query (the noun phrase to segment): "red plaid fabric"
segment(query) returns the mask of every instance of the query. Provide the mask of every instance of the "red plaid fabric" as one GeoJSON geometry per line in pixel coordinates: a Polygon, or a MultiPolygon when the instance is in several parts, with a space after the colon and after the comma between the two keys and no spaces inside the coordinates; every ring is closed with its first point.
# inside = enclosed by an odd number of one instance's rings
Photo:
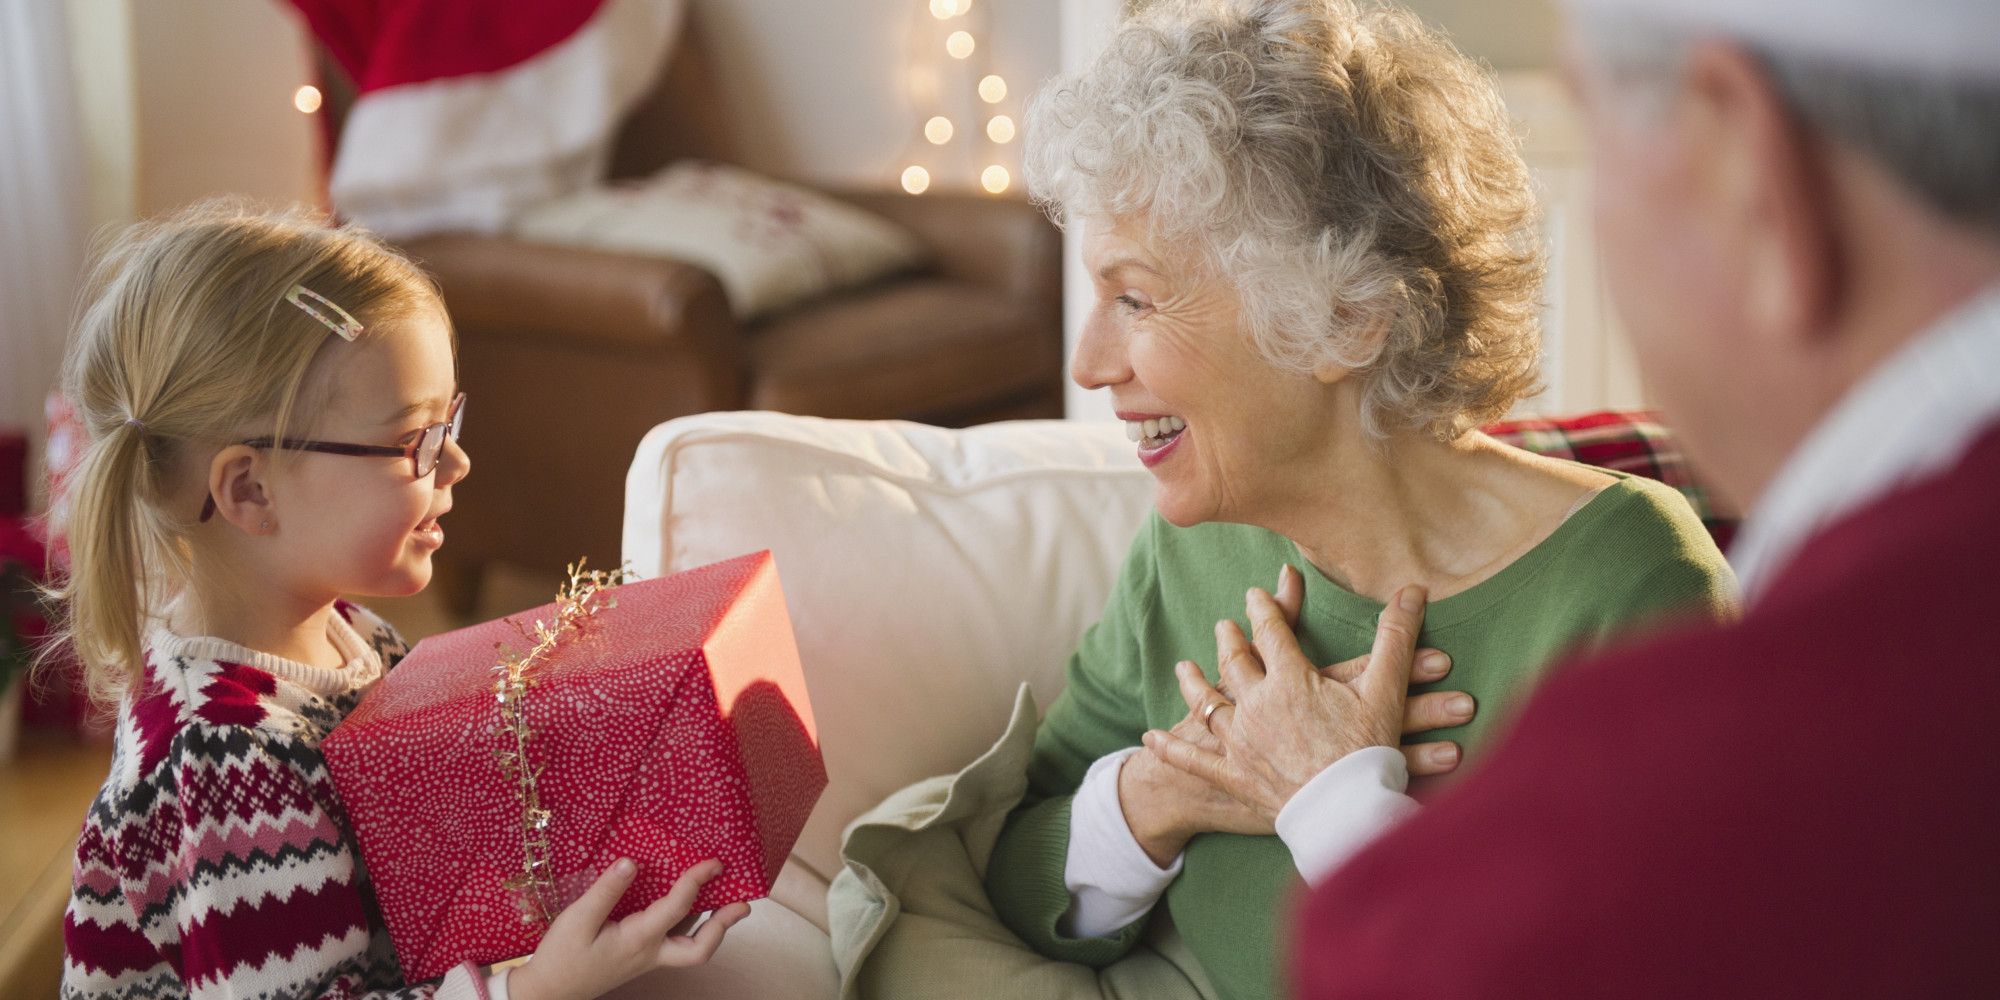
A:
{"type": "Polygon", "coordinates": [[[1694,476],[1670,432],[1653,411],[1603,411],[1562,418],[1510,420],[1490,425],[1484,431],[1497,439],[1532,452],[1658,480],[1679,490],[1687,497],[1719,547],[1726,551],[1737,529],[1739,518],[1722,508],[1694,476]]]}

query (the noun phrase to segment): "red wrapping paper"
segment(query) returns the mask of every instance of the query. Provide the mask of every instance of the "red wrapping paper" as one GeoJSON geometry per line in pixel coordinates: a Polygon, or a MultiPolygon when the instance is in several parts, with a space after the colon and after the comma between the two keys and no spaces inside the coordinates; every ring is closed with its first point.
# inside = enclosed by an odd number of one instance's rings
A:
{"type": "MultiPolygon", "coordinates": [[[[720,858],[726,869],[697,898],[697,911],[766,896],[827,780],[792,630],[772,557],[761,552],[668,577],[623,585],[537,669],[525,702],[542,805],[552,812],[553,875],[561,902],[572,900],[619,857],[638,862],[638,879],[612,914],[620,918],[663,896],[682,872],[708,858],[720,858]]],[[[323,743],[321,747],[407,979],[434,979],[465,960],[486,964],[531,953],[545,928],[524,918],[519,898],[502,884],[522,866],[519,798],[493,756],[503,743],[493,685],[497,643],[523,653],[533,644],[505,619],[423,640],[323,743]]],[[[555,620],[554,604],[514,617],[523,624],[555,620]]]]}

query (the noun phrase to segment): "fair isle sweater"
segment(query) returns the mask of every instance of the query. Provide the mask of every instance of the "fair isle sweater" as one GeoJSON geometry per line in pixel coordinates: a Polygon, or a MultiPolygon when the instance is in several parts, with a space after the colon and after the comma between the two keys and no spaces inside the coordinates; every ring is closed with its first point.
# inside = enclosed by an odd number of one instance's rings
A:
{"type": "Polygon", "coordinates": [[[216,638],[187,638],[157,629],[147,639],[144,683],[121,703],[110,775],[89,810],[80,839],[66,920],[63,998],[276,998],[485,1000],[485,977],[470,963],[431,983],[405,985],[318,746],[407,647],[391,626],[363,608],[341,601],[330,619],[329,637],[346,662],[338,669],[316,667],[253,651],[216,638]]]}

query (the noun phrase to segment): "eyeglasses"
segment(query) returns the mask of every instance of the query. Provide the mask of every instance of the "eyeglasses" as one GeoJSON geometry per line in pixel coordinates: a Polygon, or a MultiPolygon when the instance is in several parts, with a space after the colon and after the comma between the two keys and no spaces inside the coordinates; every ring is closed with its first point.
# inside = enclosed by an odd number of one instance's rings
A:
{"type": "MultiPolygon", "coordinates": [[[[435,471],[441,459],[446,439],[458,441],[463,423],[466,394],[460,393],[452,401],[444,421],[425,426],[412,442],[399,446],[368,445],[286,438],[279,442],[270,437],[260,437],[237,443],[254,448],[270,448],[277,445],[287,449],[357,457],[408,457],[414,479],[423,479],[435,471]]],[[[198,520],[205,522],[211,519],[216,510],[214,498],[210,495],[198,520]]]]}

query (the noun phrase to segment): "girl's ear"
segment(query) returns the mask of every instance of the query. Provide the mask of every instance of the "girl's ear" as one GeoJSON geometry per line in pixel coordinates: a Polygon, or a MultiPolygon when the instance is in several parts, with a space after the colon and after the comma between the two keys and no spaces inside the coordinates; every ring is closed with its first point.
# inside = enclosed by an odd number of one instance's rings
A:
{"type": "Polygon", "coordinates": [[[276,532],[275,504],[264,478],[269,469],[269,456],[265,451],[242,445],[232,445],[220,451],[211,462],[207,480],[209,496],[213,499],[218,516],[251,535],[269,535],[276,532]]]}

